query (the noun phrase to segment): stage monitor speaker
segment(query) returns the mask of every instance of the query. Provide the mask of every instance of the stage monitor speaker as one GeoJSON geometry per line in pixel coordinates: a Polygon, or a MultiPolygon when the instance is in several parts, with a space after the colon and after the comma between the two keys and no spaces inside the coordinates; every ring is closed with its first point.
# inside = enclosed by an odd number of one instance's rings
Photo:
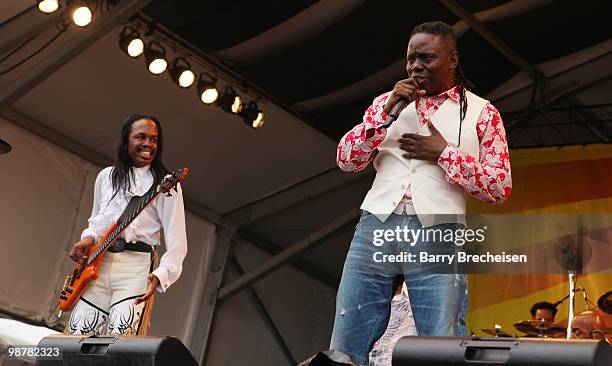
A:
{"type": "Polygon", "coordinates": [[[59,358],[38,358],[36,364],[43,366],[100,366],[104,365],[139,366],[197,366],[197,363],[187,348],[177,338],[164,336],[93,336],[89,337],[79,336],[56,335],[43,338],[38,345],[39,349],[53,350],[58,349],[60,353],[59,358]]]}
{"type": "Polygon", "coordinates": [[[394,366],[408,366],[417,365],[421,366],[506,365],[513,366],[518,365],[541,366],[612,366],[612,347],[606,341],[588,340],[573,340],[544,338],[475,338],[453,337],[403,337],[397,342],[393,352],[392,361],[394,366]]]}

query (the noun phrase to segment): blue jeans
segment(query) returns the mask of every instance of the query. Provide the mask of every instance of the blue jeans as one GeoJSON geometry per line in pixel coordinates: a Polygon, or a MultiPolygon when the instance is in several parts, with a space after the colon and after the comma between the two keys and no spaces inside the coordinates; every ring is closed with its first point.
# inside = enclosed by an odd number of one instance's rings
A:
{"type": "MultiPolygon", "coordinates": [[[[460,249],[453,242],[439,237],[425,241],[421,238],[408,242],[405,236],[398,240],[390,234],[381,245],[381,230],[411,230],[418,231],[423,229],[416,215],[400,215],[392,214],[384,223],[371,213],[364,211],[357,226],[344,266],[341,282],[337,293],[335,322],[331,342],[331,349],[347,354],[353,362],[359,365],[367,365],[369,353],[375,342],[385,331],[389,320],[394,278],[398,275],[403,275],[406,283],[418,335],[427,336],[443,336],[465,334],[464,312],[467,307],[466,297],[467,279],[465,272],[455,264],[438,263],[422,263],[420,255],[424,251],[431,255],[451,255],[460,249]],[[382,261],[383,255],[404,256],[406,254],[413,254],[413,262],[406,261],[394,262],[387,257],[388,261],[382,261]]],[[[454,230],[463,229],[463,224],[442,224],[426,229],[454,230]]]]}

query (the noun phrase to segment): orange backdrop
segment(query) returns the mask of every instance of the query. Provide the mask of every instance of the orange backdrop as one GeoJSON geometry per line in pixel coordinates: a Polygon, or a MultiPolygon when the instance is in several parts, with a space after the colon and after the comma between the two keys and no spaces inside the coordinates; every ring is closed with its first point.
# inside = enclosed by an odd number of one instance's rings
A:
{"type": "MultiPolygon", "coordinates": [[[[567,214],[581,213],[590,214],[612,214],[612,149],[610,145],[590,145],[585,147],[570,147],[515,150],[511,151],[511,160],[513,183],[513,190],[510,199],[502,205],[490,205],[474,200],[468,202],[468,213],[492,213],[567,214]]],[[[517,321],[531,318],[529,311],[534,302],[543,301],[555,302],[569,293],[567,275],[469,275],[470,303],[468,315],[468,331],[484,337],[483,328],[493,328],[495,324],[500,324],[506,333],[522,335],[511,326],[517,321]]],[[[577,286],[586,288],[588,298],[595,303],[601,295],[612,288],[612,254],[609,241],[606,249],[598,254],[598,261],[604,261],[603,269],[593,273],[579,276],[577,286]]],[[[568,310],[567,300],[559,306],[556,322],[566,325],[568,310]]],[[[582,293],[576,293],[575,306],[575,314],[585,309],[582,293]]]]}

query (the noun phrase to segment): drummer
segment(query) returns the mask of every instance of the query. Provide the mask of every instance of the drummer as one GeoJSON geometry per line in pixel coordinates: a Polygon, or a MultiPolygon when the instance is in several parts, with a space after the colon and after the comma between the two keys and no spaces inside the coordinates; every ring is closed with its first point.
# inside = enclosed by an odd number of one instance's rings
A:
{"type": "Polygon", "coordinates": [[[572,321],[572,330],[570,338],[573,339],[604,339],[605,329],[604,321],[595,311],[587,310],[576,315],[572,321]]]}
{"type": "Polygon", "coordinates": [[[543,301],[534,304],[531,308],[530,311],[533,320],[537,320],[539,321],[543,320],[548,322],[553,323],[557,312],[556,306],[549,302],[543,301]]]}

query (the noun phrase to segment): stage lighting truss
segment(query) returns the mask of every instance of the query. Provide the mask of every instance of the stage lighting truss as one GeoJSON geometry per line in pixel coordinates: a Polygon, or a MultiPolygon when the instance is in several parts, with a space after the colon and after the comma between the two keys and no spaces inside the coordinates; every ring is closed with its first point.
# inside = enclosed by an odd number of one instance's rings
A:
{"type": "Polygon", "coordinates": [[[218,98],[219,94],[218,90],[216,86],[217,78],[205,72],[200,74],[197,86],[197,90],[198,96],[202,103],[206,105],[210,105],[216,102],[218,98]]]}
{"type": "Polygon", "coordinates": [[[258,107],[257,102],[252,100],[245,106],[240,113],[240,115],[245,123],[254,129],[258,129],[264,126],[264,113],[258,107]]]}
{"type": "Polygon", "coordinates": [[[132,58],[137,58],[144,53],[145,44],[139,33],[134,27],[126,26],[120,35],[119,40],[119,44],[121,49],[132,58]]]}
{"type": "Polygon", "coordinates": [[[58,10],[60,6],[59,4],[59,0],[37,0],[37,7],[39,11],[46,14],[50,14],[58,10]]]}
{"type": "Polygon", "coordinates": [[[145,55],[145,62],[149,71],[153,74],[156,75],[162,74],[167,69],[166,50],[156,41],[152,41],[146,46],[145,55]]]}
{"type": "Polygon", "coordinates": [[[91,23],[93,18],[93,14],[89,2],[85,0],[76,0],[70,3],[70,13],[72,20],[74,24],[80,27],[85,27],[91,23]]]}
{"type": "Polygon", "coordinates": [[[193,85],[196,79],[196,75],[192,70],[191,66],[187,60],[182,57],[177,57],[172,63],[169,68],[169,73],[171,78],[175,84],[181,88],[187,89],[193,85]]]}
{"type": "Polygon", "coordinates": [[[226,85],[222,91],[217,103],[224,111],[235,114],[238,114],[242,111],[243,105],[241,97],[236,93],[233,87],[226,85]]]}
{"type": "MultiPolygon", "coordinates": [[[[215,104],[225,111],[238,116],[250,127],[254,129],[262,128],[264,124],[264,112],[260,110],[255,100],[250,101],[247,105],[244,105],[241,96],[237,94],[234,88],[235,84],[246,85],[245,81],[231,84],[225,84],[221,91],[218,85],[217,70],[206,71],[202,72],[197,76],[196,70],[192,67],[186,55],[196,59],[195,64],[202,66],[198,58],[188,50],[174,43],[168,44],[166,38],[153,36],[156,32],[153,26],[145,23],[142,27],[136,22],[125,26],[119,36],[119,46],[124,53],[135,59],[144,54],[146,66],[151,73],[158,75],[168,70],[170,77],[178,87],[186,89],[195,84],[198,98],[204,105],[211,105],[215,104]],[[167,49],[174,53],[182,54],[174,59],[170,65],[168,65],[167,49]],[[144,31],[144,37],[140,36],[144,31]]],[[[246,87],[240,87],[246,93],[246,87]]]]}

